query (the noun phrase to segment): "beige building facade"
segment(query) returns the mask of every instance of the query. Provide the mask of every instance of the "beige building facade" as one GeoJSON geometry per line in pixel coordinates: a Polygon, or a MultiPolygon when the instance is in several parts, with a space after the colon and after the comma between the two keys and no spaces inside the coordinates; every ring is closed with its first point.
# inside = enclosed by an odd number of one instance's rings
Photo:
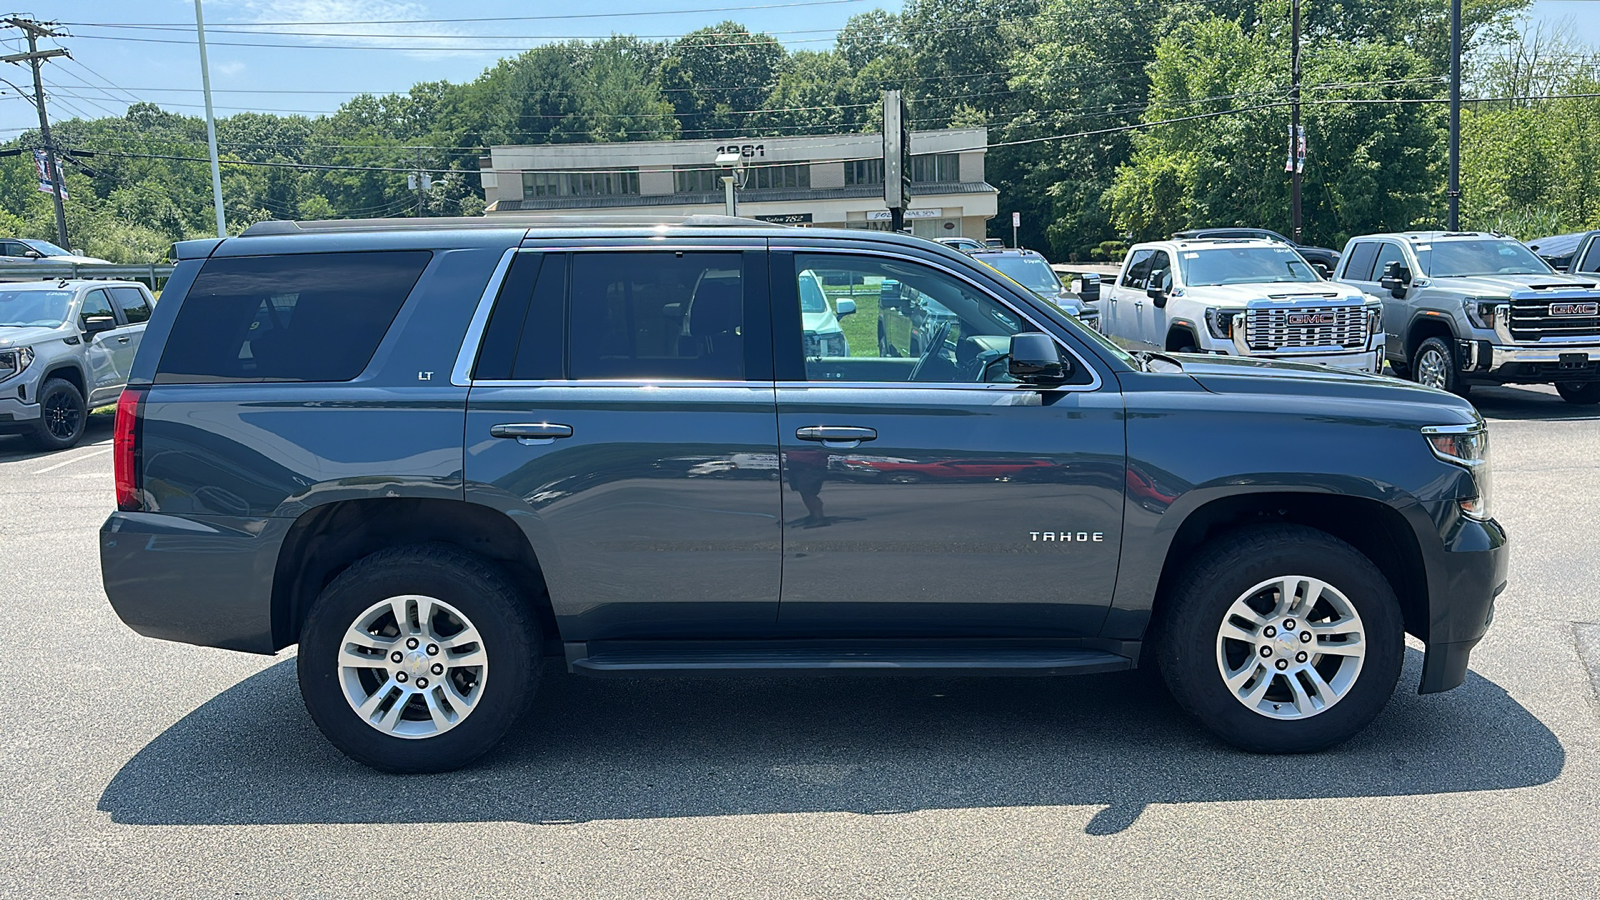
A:
{"type": "MultiPolygon", "coordinates": [[[[496,146],[480,161],[488,214],[649,212],[669,216],[723,212],[725,200],[721,177],[730,171],[715,164],[717,156],[736,151],[743,161],[744,186],[736,192],[738,215],[795,225],[889,230],[889,214],[884,201],[882,137],[876,133],[794,137],[584,144],[496,146]]],[[[905,218],[914,234],[931,238],[964,236],[981,240],[997,208],[997,190],[985,181],[986,128],[912,132],[911,139],[912,200],[905,218]]]]}

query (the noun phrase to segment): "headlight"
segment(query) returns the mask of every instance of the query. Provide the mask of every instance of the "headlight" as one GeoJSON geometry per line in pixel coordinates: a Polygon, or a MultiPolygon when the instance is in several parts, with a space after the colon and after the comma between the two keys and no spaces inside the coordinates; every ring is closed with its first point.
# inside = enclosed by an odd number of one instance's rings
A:
{"type": "Polygon", "coordinates": [[[0,381],[8,379],[20,373],[30,365],[34,358],[34,352],[30,346],[5,350],[0,350],[0,381]]]}
{"type": "Polygon", "coordinates": [[[1471,322],[1477,327],[1492,330],[1498,321],[1503,321],[1509,312],[1509,298],[1501,297],[1465,297],[1463,301],[1464,311],[1471,322]]]}
{"type": "Polygon", "coordinates": [[[1232,339],[1234,324],[1236,317],[1243,314],[1244,310],[1222,309],[1206,309],[1205,314],[1206,324],[1208,329],[1214,337],[1221,339],[1232,339]]]}
{"type": "Polygon", "coordinates": [[[1476,497],[1460,500],[1462,512],[1473,518],[1486,519],[1492,515],[1491,502],[1492,486],[1487,429],[1481,422],[1469,425],[1424,426],[1422,433],[1435,456],[1443,461],[1464,467],[1471,473],[1476,490],[1476,497]]]}

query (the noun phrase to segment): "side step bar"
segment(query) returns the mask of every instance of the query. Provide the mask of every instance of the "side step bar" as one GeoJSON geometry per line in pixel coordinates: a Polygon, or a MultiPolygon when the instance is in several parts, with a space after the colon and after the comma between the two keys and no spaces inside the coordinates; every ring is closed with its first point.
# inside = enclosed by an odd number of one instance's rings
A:
{"type": "Polygon", "coordinates": [[[1134,668],[1134,658],[1105,650],[1072,645],[999,642],[810,642],[777,640],[761,642],[669,641],[610,641],[565,643],[568,668],[571,673],[600,677],[621,677],[653,674],[676,675],[852,675],[875,674],[902,675],[1056,675],[1112,672],[1134,668]]]}

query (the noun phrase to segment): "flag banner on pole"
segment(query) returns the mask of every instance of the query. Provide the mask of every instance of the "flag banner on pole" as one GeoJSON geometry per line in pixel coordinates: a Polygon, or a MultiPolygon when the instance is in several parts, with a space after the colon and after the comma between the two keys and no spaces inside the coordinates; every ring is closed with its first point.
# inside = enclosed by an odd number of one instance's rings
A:
{"type": "Polygon", "coordinates": [[[1289,136],[1289,146],[1284,169],[1284,173],[1294,172],[1296,146],[1295,135],[1295,126],[1288,126],[1289,136]]]}
{"type": "Polygon", "coordinates": [[[1298,126],[1297,129],[1295,153],[1295,171],[1303,174],[1307,150],[1307,145],[1304,126],[1298,126]]]}
{"type": "MultiPolygon", "coordinates": [[[[44,151],[35,149],[33,152],[39,179],[37,191],[52,194],[56,192],[50,175],[47,157],[44,151]]],[[[64,183],[61,187],[60,195],[63,200],[69,198],[64,183]]]]}

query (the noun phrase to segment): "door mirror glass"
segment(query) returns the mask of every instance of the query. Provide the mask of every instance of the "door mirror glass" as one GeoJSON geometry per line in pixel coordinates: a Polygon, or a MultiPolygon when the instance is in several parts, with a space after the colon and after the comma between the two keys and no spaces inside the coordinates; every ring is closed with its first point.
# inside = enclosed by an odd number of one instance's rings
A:
{"type": "Polygon", "coordinates": [[[1049,335],[1036,332],[1027,332],[1014,335],[1010,338],[1008,373],[1018,381],[1029,384],[1060,384],[1071,376],[1071,364],[1063,360],[1055,343],[1049,335]]]}

